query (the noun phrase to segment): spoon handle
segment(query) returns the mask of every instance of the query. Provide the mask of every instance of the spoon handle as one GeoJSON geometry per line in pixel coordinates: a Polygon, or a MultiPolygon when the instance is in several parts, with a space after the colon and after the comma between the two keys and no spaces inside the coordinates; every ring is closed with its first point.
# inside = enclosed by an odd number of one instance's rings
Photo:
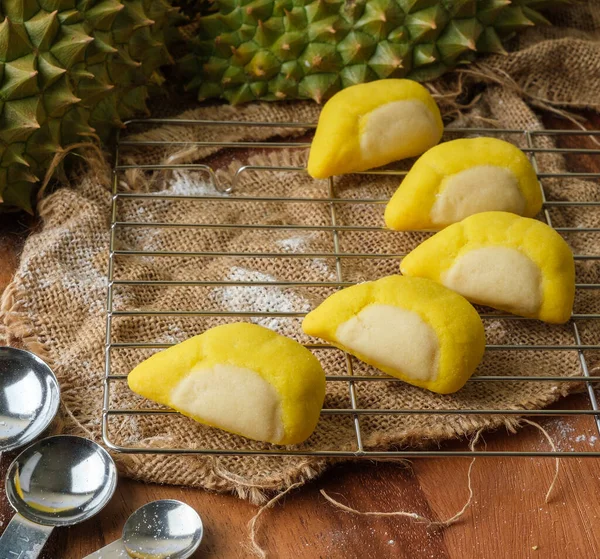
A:
{"type": "Polygon", "coordinates": [[[125,550],[121,539],[116,540],[116,541],[85,557],[82,559],[130,559],[130,557],[125,550]]]}
{"type": "Polygon", "coordinates": [[[32,522],[26,519],[19,514],[15,514],[0,537],[0,557],[8,559],[35,559],[39,556],[54,527],[40,525],[32,522]]]}

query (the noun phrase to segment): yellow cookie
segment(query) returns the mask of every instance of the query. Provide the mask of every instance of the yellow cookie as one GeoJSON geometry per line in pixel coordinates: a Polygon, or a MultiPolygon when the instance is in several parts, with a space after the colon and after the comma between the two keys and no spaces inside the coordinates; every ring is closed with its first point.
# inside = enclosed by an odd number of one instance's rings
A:
{"type": "Polygon", "coordinates": [[[443,125],[438,107],[429,93],[422,85],[410,80],[388,79],[352,86],[335,94],[323,107],[309,155],[308,172],[313,178],[325,178],[336,175],[367,170],[398,160],[419,155],[440,141],[443,131],[443,125]]]}
{"type": "Polygon", "coordinates": [[[474,215],[441,231],[418,246],[401,261],[401,272],[406,275],[432,279],[460,293],[472,302],[489,306],[526,317],[535,318],[552,323],[563,323],[570,319],[574,299],[575,287],[575,272],[573,255],[568,245],[558,233],[542,222],[504,212],[486,212],[474,215]]]}
{"type": "Polygon", "coordinates": [[[524,153],[514,145],[495,138],[480,137],[471,139],[461,139],[443,143],[432,148],[419,158],[402,182],[386,207],[385,216],[386,227],[396,230],[440,229],[474,214],[487,211],[505,211],[532,218],[542,209],[541,189],[535,171],[524,153]]]}
{"type": "Polygon", "coordinates": [[[362,283],[336,292],[305,317],[302,328],[309,335],[322,338],[367,363],[406,382],[442,394],[451,393],[460,389],[470,377],[481,360],[484,352],[485,338],[483,325],[477,312],[462,296],[434,282],[419,278],[411,278],[394,275],[371,282],[362,283]]]}
{"type": "Polygon", "coordinates": [[[317,358],[299,343],[258,325],[246,323],[236,323],[216,327],[175,346],[154,355],[137,366],[128,376],[128,383],[131,390],[147,398],[170,407],[199,422],[253,439],[283,445],[301,443],[311,435],[317,424],[325,395],[325,374],[317,358]]]}

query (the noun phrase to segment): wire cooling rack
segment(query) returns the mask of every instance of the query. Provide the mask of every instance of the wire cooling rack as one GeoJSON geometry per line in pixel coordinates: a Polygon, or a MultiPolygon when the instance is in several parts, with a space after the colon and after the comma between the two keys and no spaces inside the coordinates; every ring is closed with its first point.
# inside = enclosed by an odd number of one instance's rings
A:
{"type": "MultiPolygon", "coordinates": [[[[355,204],[385,205],[388,197],[346,198],[338,196],[337,177],[328,180],[326,196],[300,198],[249,196],[243,193],[243,178],[250,173],[276,172],[293,174],[306,172],[302,166],[253,165],[241,163],[227,184],[222,184],[216,168],[207,164],[166,163],[145,158],[143,163],[123,162],[123,150],[151,150],[158,147],[181,148],[213,148],[235,154],[270,149],[290,148],[307,151],[311,144],[297,138],[316,126],[303,123],[234,122],[193,120],[151,119],[128,121],[129,128],[163,125],[222,128],[233,127],[261,131],[260,138],[267,138],[266,127],[295,133],[290,138],[254,141],[146,141],[120,137],[117,144],[114,163],[108,275],[104,396],[102,427],[104,442],[115,451],[132,453],[240,455],[303,455],[329,457],[364,457],[471,456],[473,451],[462,449],[439,449],[372,450],[364,447],[361,421],[368,415],[400,415],[425,414],[438,417],[451,414],[484,416],[523,417],[586,416],[592,420],[600,437],[600,410],[594,388],[594,377],[587,357],[600,349],[595,340],[585,344],[580,324],[600,319],[600,314],[575,312],[568,326],[572,331],[572,343],[488,345],[487,351],[498,350],[520,352],[537,351],[570,352],[576,355],[579,371],[561,375],[527,375],[495,376],[478,373],[468,382],[513,382],[583,383],[587,405],[579,403],[565,409],[556,408],[527,411],[520,409],[381,409],[361,407],[357,394],[357,383],[383,382],[400,382],[385,375],[361,375],[355,371],[352,358],[345,356],[346,375],[327,375],[327,383],[343,383],[347,384],[349,407],[322,409],[322,416],[343,415],[351,419],[356,439],[353,449],[340,448],[297,450],[273,446],[268,448],[173,448],[158,444],[151,447],[136,445],[136,441],[116,441],[110,427],[111,419],[172,413],[182,421],[190,421],[169,409],[123,408],[113,403],[111,395],[115,383],[126,383],[126,375],[113,373],[112,356],[118,350],[161,350],[173,343],[157,343],[151,340],[119,341],[113,324],[119,317],[134,317],[141,321],[159,316],[216,317],[245,320],[252,318],[301,318],[306,312],[287,311],[216,311],[202,308],[202,301],[198,301],[199,308],[192,310],[114,309],[115,290],[123,287],[178,286],[226,287],[231,286],[327,287],[341,288],[354,284],[345,276],[343,263],[348,259],[399,258],[403,254],[362,251],[348,252],[340,248],[340,235],[347,232],[384,231],[382,222],[365,225],[343,225],[337,217],[344,206],[355,204]],[[121,279],[117,273],[121,258],[162,258],[178,258],[248,257],[272,260],[287,258],[329,258],[335,260],[335,277],[321,282],[264,280],[260,278],[210,280],[202,277],[191,280],[121,279]],[[149,246],[133,249],[120,247],[117,238],[119,231],[141,228],[198,228],[218,230],[292,231],[315,232],[331,236],[333,251],[312,253],[228,252],[217,246],[212,251],[161,251],[149,246]],[[222,201],[224,193],[230,204],[290,202],[326,205],[330,222],[325,225],[308,225],[261,223],[146,223],[142,221],[123,221],[118,206],[125,201],[187,201],[197,203],[222,201]],[[202,193],[133,192],[121,186],[124,175],[134,170],[138,172],[202,172],[218,191],[218,195],[202,193]]],[[[500,135],[518,145],[529,157],[539,177],[544,199],[543,217],[553,227],[552,208],[592,209],[600,205],[593,195],[586,201],[548,199],[545,185],[547,181],[583,179],[600,188],[600,174],[589,170],[589,162],[598,164],[600,131],[537,131],[482,129],[447,130],[445,139],[478,135],[500,135]],[[546,170],[540,162],[544,156],[558,154],[570,158],[568,170],[560,172],[546,170]],[[568,137],[570,147],[557,147],[568,137]]],[[[597,450],[576,450],[572,448],[549,452],[535,449],[523,451],[497,450],[477,450],[478,456],[600,456],[597,450]]],[[[577,233],[600,233],[600,227],[554,227],[562,236],[577,233]]],[[[600,288],[600,283],[580,282],[575,286],[578,296],[600,288]]],[[[358,174],[402,177],[406,170],[386,169],[358,174]]],[[[600,249],[597,254],[575,254],[576,265],[600,260],[600,249]]],[[[515,316],[490,313],[484,309],[481,318],[501,318],[505,320],[524,320],[515,316]]],[[[310,349],[340,351],[325,344],[305,344],[310,349]]]]}

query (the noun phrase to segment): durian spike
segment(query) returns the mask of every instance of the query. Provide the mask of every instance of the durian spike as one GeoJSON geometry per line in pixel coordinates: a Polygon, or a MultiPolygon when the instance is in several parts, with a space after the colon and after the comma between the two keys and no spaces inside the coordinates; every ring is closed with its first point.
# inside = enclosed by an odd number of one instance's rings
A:
{"type": "Polygon", "coordinates": [[[27,36],[27,34],[23,26],[12,22],[9,17],[5,17],[4,21],[0,22],[0,61],[5,62],[10,62],[14,60],[28,55],[32,53],[34,49],[27,36]]]}
{"type": "Polygon", "coordinates": [[[48,13],[41,11],[34,17],[30,20],[26,21],[24,25],[27,31],[28,36],[34,46],[40,51],[44,51],[48,49],[54,40],[59,29],[60,25],[57,15],[57,9],[52,12],[48,13]]]}
{"type": "Polygon", "coordinates": [[[2,94],[5,101],[16,100],[32,96],[38,93],[38,72],[35,68],[35,58],[32,54],[9,62],[4,65],[4,77],[2,89],[2,94]]]}
{"type": "Polygon", "coordinates": [[[27,140],[34,132],[38,130],[41,126],[37,118],[38,109],[40,105],[40,101],[35,97],[26,99],[6,102],[5,101],[2,114],[2,126],[0,126],[0,141],[6,144],[10,144],[27,140]]]}

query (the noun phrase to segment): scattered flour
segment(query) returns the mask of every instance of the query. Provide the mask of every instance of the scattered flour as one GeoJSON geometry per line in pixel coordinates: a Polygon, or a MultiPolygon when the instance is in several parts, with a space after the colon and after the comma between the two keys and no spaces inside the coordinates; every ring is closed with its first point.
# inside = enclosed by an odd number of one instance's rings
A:
{"type": "Polygon", "coordinates": [[[171,179],[168,183],[168,188],[156,194],[190,195],[191,196],[227,196],[227,194],[218,190],[210,179],[206,178],[206,173],[187,172],[175,170],[171,179]]]}
{"type": "Polygon", "coordinates": [[[598,439],[598,437],[593,435],[587,436],[583,434],[579,435],[575,438],[576,443],[577,442],[588,442],[588,444],[593,445],[595,444],[598,439]]]}
{"type": "Polygon", "coordinates": [[[565,439],[570,437],[574,431],[573,425],[569,422],[563,419],[559,419],[552,423],[552,425],[557,432],[558,436],[565,439]]]}
{"type": "Polygon", "coordinates": [[[301,251],[299,249],[303,248],[306,244],[306,237],[296,237],[285,239],[277,240],[276,244],[283,249],[288,252],[296,253],[301,251]]]}
{"type": "Polygon", "coordinates": [[[326,280],[331,281],[336,281],[337,277],[334,266],[328,266],[326,259],[315,259],[311,260],[309,266],[322,275],[323,277],[318,278],[319,280],[324,281],[326,280]]]}
{"type": "Polygon", "coordinates": [[[598,436],[594,435],[588,435],[581,433],[576,433],[575,428],[570,420],[561,418],[548,424],[549,430],[559,451],[579,451],[584,450],[581,445],[575,443],[586,443],[590,446],[595,446],[598,441],[598,436]]]}
{"type": "Polygon", "coordinates": [[[160,337],[160,343],[169,343],[176,344],[186,340],[185,339],[189,335],[176,323],[171,322],[162,333],[160,337]]]}
{"type": "MultiPolygon", "coordinates": [[[[214,289],[212,295],[218,303],[222,304],[228,311],[235,312],[310,312],[310,304],[305,298],[289,290],[285,291],[277,286],[258,286],[227,286],[214,289]]],[[[227,281],[262,282],[273,282],[277,281],[275,277],[261,272],[240,267],[232,267],[227,277],[227,281]]],[[[279,317],[252,317],[250,321],[276,331],[280,330],[286,319],[279,317]]]]}
{"type": "MultiPolygon", "coordinates": [[[[206,171],[173,170],[171,176],[163,183],[166,188],[152,192],[153,194],[160,195],[177,195],[200,196],[204,195],[211,196],[226,196],[227,194],[218,190],[217,189],[208,175],[206,171]]],[[[129,185],[123,180],[120,185],[125,192],[129,189],[129,185]]],[[[138,209],[137,212],[141,214],[145,213],[144,209],[138,209]]]]}
{"type": "MultiPolygon", "coordinates": [[[[179,170],[174,170],[171,179],[166,182],[164,189],[152,192],[157,196],[166,196],[170,195],[183,196],[218,196],[227,197],[226,193],[219,191],[205,173],[197,172],[187,172],[179,170]]],[[[165,250],[164,244],[165,234],[164,230],[149,227],[136,230],[128,229],[128,234],[131,240],[126,248],[141,249],[148,252],[165,250]]],[[[170,204],[171,201],[152,201],[152,209],[142,202],[139,206],[128,208],[121,220],[128,222],[144,221],[147,215],[149,225],[157,218],[152,216],[156,212],[157,204],[170,204]]],[[[150,257],[141,256],[139,262],[154,262],[150,257]]]]}
{"type": "MultiPolygon", "coordinates": [[[[36,280],[38,288],[47,290],[55,288],[65,290],[71,293],[78,293],[78,297],[69,298],[69,303],[72,304],[79,302],[83,305],[83,309],[92,314],[104,311],[107,285],[107,277],[90,263],[87,267],[80,269],[78,274],[63,275],[58,269],[54,272],[36,280]]],[[[30,278],[34,277],[30,269],[31,261],[25,258],[21,262],[21,275],[26,281],[30,278]]]]}
{"type": "Polygon", "coordinates": [[[314,233],[311,233],[307,235],[302,235],[290,238],[278,240],[276,241],[276,245],[282,248],[285,252],[298,253],[303,251],[301,251],[314,237],[314,233]]]}

